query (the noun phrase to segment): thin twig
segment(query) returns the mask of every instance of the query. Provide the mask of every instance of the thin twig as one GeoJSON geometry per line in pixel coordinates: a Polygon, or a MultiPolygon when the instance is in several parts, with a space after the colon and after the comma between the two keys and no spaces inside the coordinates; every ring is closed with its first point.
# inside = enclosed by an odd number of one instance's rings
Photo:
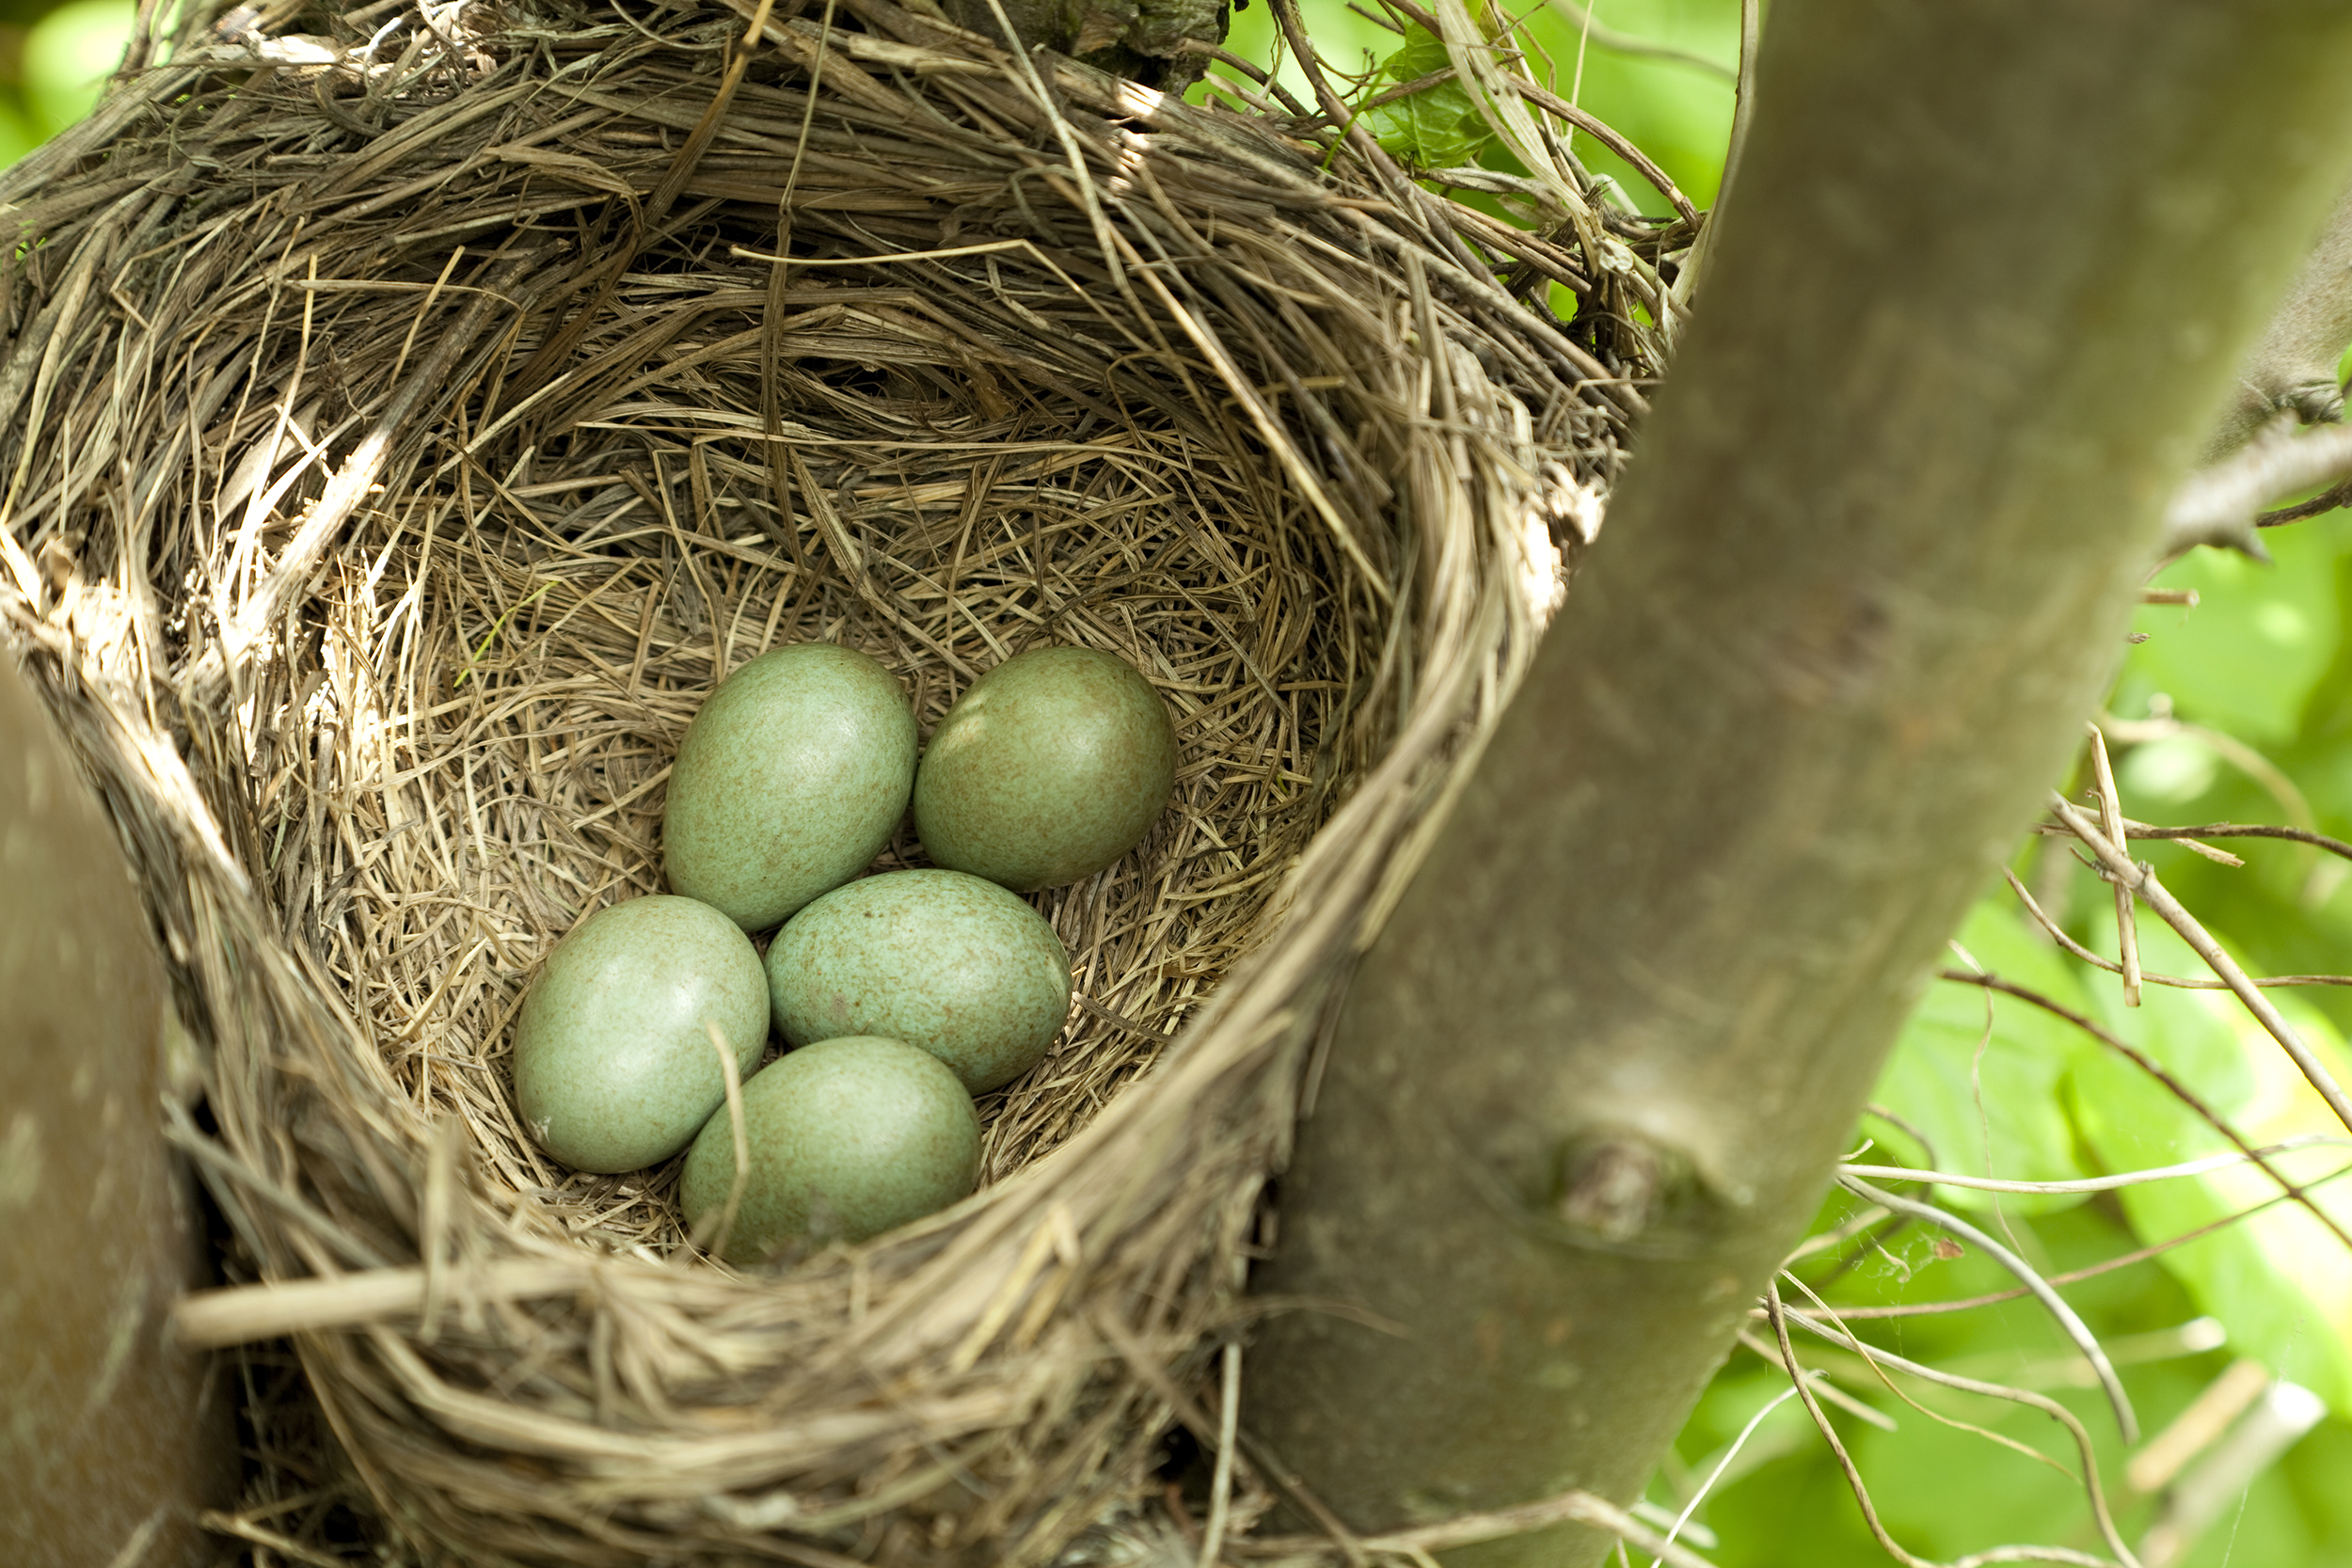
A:
{"type": "MultiPolygon", "coordinates": [[[[1765,1402],[1747,1421],[1723,1450],[1722,1456],[1679,1510],[1665,1535],[1672,1542],[1727,1472],[1750,1438],[1771,1414],[1797,1394],[1793,1386],[1765,1402]]],[[[1661,1560],[1654,1557],[1647,1568],[1660,1568],[1661,1560]]],[[[1743,1342],[1752,1338],[1742,1330],[1743,1342]]]]}
{"type": "MultiPolygon", "coordinates": [[[[1678,1544],[1672,1543],[1606,1500],[1579,1489],[1541,1501],[1462,1516],[1407,1529],[1359,1538],[1359,1544],[1368,1552],[1407,1555],[1432,1553],[1519,1536],[1562,1524],[1580,1524],[1604,1530],[1679,1568],[1711,1568],[1705,1559],[1678,1544]]],[[[1279,1558],[1331,1555],[1335,1549],[1328,1540],[1311,1535],[1234,1539],[1228,1548],[1237,1556],[1279,1558]]]]}
{"type": "Polygon", "coordinates": [[[1857,1178],[1840,1174],[1838,1183],[1866,1200],[1933,1224],[1974,1243],[2008,1270],[2030,1290],[2087,1360],[2101,1385],[2127,1444],[2138,1441],[2138,1425],[2135,1412],[2112,1365],[2096,1338],[2075,1311],[2035,1269],[1983,1230],[1933,1205],[1898,1196],[1857,1178]]]}
{"type": "Polygon", "coordinates": [[[2254,528],[2265,529],[2288,525],[2312,518],[2352,503],[2352,479],[2338,483],[2304,501],[2261,513],[2254,520],[2254,528]]]}
{"type": "Polygon", "coordinates": [[[1975,985],[2012,996],[2068,1022],[2131,1062],[2157,1083],[2281,1187],[2282,1197],[2297,1201],[2352,1252],[2352,1235],[2307,1196],[2307,1184],[2295,1182],[2268,1162],[2267,1157],[2175,1075],[2142,1051],[2099,1025],[2096,1022],[2031,989],[1991,975],[1947,969],[1938,977],[1947,981],[1975,985]]]}
{"type": "MultiPolygon", "coordinates": [[[[2134,899],[2131,890],[2121,882],[2112,885],[2118,931],[2119,961],[2123,1006],[2134,1008],[2141,1005],[2141,980],[2134,899]]],[[[2112,840],[2122,842],[2125,834],[2124,820],[2104,735],[2096,723],[2089,723],[2088,730],[2103,825],[2112,840]]]]}
{"type": "MultiPolygon", "coordinates": [[[[2074,958],[2107,973],[2122,974],[2121,966],[2083,946],[2052,919],[2010,871],[2004,870],[2012,889],[2042,929],[2074,958]]],[[[2320,986],[2352,986],[2352,976],[2330,974],[2302,974],[2261,977],[2249,982],[2261,988],[2292,988],[2320,986]]],[[[2223,980],[2175,975],[2142,971],[2142,982],[2175,989],[2216,990],[2232,989],[2223,980]]]]}
{"type": "Polygon", "coordinates": [[[2166,515],[2163,553],[2170,557],[2200,544],[2234,548],[2260,562],[2270,558],[2253,531],[2256,514],[2267,500],[2323,484],[2332,485],[2352,477],[2352,428],[2333,426],[2295,434],[2280,432],[2262,436],[2208,467],[2191,473],[2177,491],[2166,515]]]}
{"type": "MultiPolygon", "coordinates": [[[[2238,837],[2268,838],[2313,846],[2346,860],[2352,860],[2352,844],[2308,829],[2281,825],[2220,823],[2176,827],[2165,827],[2127,822],[2126,832],[2130,838],[2169,840],[2238,837]]],[[[2047,832],[2072,832],[2058,825],[2045,825],[2037,831],[2047,832]]]]}
{"type": "Polygon", "coordinates": [[[1604,121],[1522,76],[1513,75],[1508,78],[1513,88],[1528,102],[1586,132],[1625,161],[1665,198],[1686,222],[1696,224],[1699,220],[1698,211],[1660,166],[1635,145],[1604,121]]]}
{"type": "Polygon", "coordinates": [[[2100,721],[2105,732],[2114,739],[2132,744],[2180,736],[2198,740],[2249,777],[2274,797],[2296,826],[2315,831],[2317,821],[2307,799],[2285,771],[2254,748],[2228,733],[2169,717],[2132,720],[2106,715],[2100,721]]]}
{"type": "Polygon", "coordinates": [[[2161,884],[2148,865],[2134,863],[2077,809],[2053,791],[2051,808],[2098,859],[2110,876],[2129,887],[2178,933],[2220,977],[2287,1053],[2347,1130],[2352,1130],[2352,1100],[2296,1033],[2238,965],[2161,884]]]}
{"type": "MultiPolygon", "coordinates": [[[[2347,1165],[2291,1193],[2281,1194],[2155,1243],[2149,1244],[2085,1267],[2046,1275],[2048,1282],[2062,1287],[2153,1260],[2168,1252],[2213,1235],[2284,1203],[2294,1201],[2298,1194],[2352,1174],[2352,1165],[2347,1165]]],[[[1867,1320],[1940,1315],[2020,1300],[2032,1293],[2023,1286],[1971,1297],[1935,1302],[1841,1308],[1842,1315],[1850,1319],[1867,1320]]]]}
{"type": "Polygon", "coordinates": [[[1805,1293],[1830,1324],[1794,1311],[1788,1317],[1820,1337],[1838,1342],[1861,1358],[1884,1386],[1912,1407],[1946,1425],[1975,1433],[2062,1472],[2065,1468],[2047,1455],[2007,1436],[1939,1414],[1906,1397],[1885,1375],[1885,1367],[1957,1390],[2026,1405],[2046,1415],[2067,1431],[2076,1449],[2080,1468],[2069,1477],[2084,1487],[2101,1534],[2124,1568],[2139,1568],[2115,1524],[2099,1476],[2097,1454],[2086,1427],[2063,1403],[2032,1390],[1974,1379],[1931,1368],[1864,1342],[1841,1321],[1842,1315],[1793,1276],[1789,1281],[1805,1293]]]}
{"type": "Polygon", "coordinates": [[[1979,1190],[2032,1195],[2103,1192],[2196,1175],[2261,1160],[2267,1156],[2312,1147],[2352,1147],[2352,1140],[2332,1134],[2314,1134],[2294,1137],[2247,1153],[2218,1154],[2185,1163],[2102,1177],[2055,1181],[2020,1181],[1902,1167],[1847,1164],[1836,1166],[1836,1174],[1869,1179],[1927,1182],[1979,1190]]]}
{"type": "MultiPolygon", "coordinates": [[[[1844,1472],[1867,1525],[1883,1551],[1907,1568],[1938,1568],[1931,1561],[1913,1554],[1893,1538],[1882,1523],[1857,1466],[1812,1394],[1788,1338],[1787,1323],[1791,1316],[1783,1306],[1775,1284],[1767,1284],[1766,1309],[1779,1344],[1783,1367],[1793,1382],[1816,1425],[1844,1472]]],[[[2091,1555],[2054,1546],[2005,1546],[1958,1559],[1948,1568],[1975,1568],[1979,1565],[2005,1561],[2045,1561],[2070,1564],[2079,1568],[2117,1568],[2117,1564],[2091,1555]]],[[[1802,1318],[1798,1320],[1818,1330],[1820,1326],[1802,1318]]]]}

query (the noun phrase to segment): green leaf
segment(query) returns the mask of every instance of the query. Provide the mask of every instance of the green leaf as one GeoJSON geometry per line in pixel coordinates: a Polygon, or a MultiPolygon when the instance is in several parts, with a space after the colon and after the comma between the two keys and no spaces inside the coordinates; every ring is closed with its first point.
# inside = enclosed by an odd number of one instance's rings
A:
{"type": "Polygon", "coordinates": [[[1399,160],[1424,168],[1459,166],[1470,162],[1477,149],[1490,139],[1466,91],[1450,81],[1365,112],[1360,120],[1384,149],[1399,160]]]}
{"type": "MultiPolygon", "coordinates": [[[[2258,1219],[2226,1227],[2160,1255],[2163,1267],[2182,1282],[2201,1309],[2225,1324],[2233,1347],[2320,1393],[2340,1413],[2352,1412],[2352,1357],[2347,1357],[2342,1328],[2330,1323],[2311,1296],[2275,1265],[2257,1227],[2280,1212],[2273,1209],[2258,1219]]],[[[2070,1099],[2086,1140],[2119,1169],[2142,1168],[2181,1159],[2189,1148],[2219,1143],[2186,1128],[2160,1089],[2124,1064],[2109,1059],[2090,1067],[2070,1083],[2070,1099]]],[[[2217,1194],[2209,1179],[2173,1180],[2127,1188],[2119,1196],[2135,1234],[2151,1245],[2213,1225],[2245,1207],[2217,1194]]],[[[2322,1238],[2312,1244],[2320,1250],[2338,1243],[2322,1238]]]]}
{"type": "MultiPolygon", "coordinates": [[[[1470,163],[1494,138],[1468,91],[1455,81],[1448,81],[1364,112],[1359,120],[1391,155],[1421,167],[1457,166],[1470,163]]],[[[1417,27],[1408,33],[1405,46],[1381,62],[1380,72],[1372,83],[1372,96],[1448,68],[1452,61],[1441,40],[1417,27]]]]}
{"type": "Polygon", "coordinates": [[[1406,33],[1404,46],[1381,62],[1380,70],[1390,85],[1400,85],[1446,69],[1452,64],[1451,55],[1441,39],[1423,28],[1414,27],[1406,33]]]}
{"type": "MultiPolygon", "coordinates": [[[[2097,1045],[2062,1020],[2021,1001],[1962,983],[1935,982],[1906,1024],[1874,1095],[1875,1101],[1902,1117],[1931,1142],[1938,1169],[2023,1180],[2065,1180],[2087,1175],[2074,1156],[2074,1135],[2058,1101],[2058,1085],[2075,1062],[2097,1045]]],[[[1977,904],[1957,941],[1984,971],[2033,990],[2079,1012],[2085,1002],[2063,959],[2027,931],[2006,890],[1977,904]]],[[[2000,1208],[2013,1216],[2047,1212],[2084,1201],[2080,1196],[1997,1195],[2000,1208]]],[[[1936,1200],[1983,1212],[1994,1208],[1996,1194],[1948,1187],[1937,1192],[1936,1200]]],[[[1967,968],[1955,957],[1947,967],[1967,968]]]]}
{"type": "MultiPolygon", "coordinates": [[[[2217,1115],[2233,1118],[2245,1108],[2255,1085],[2240,1028],[2252,1022],[2228,991],[2144,985],[2138,1007],[2124,1006],[2120,977],[2104,974],[2087,976],[2093,1016],[2115,1035],[2137,1046],[2190,1087],[2217,1115]]],[[[2143,1164],[2185,1160],[2229,1147],[2189,1110],[2112,1053],[2102,1053],[2102,1059],[2116,1063],[2160,1094],[2173,1110],[2142,1129],[2147,1148],[2176,1147],[2183,1151],[2143,1164]]],[[[2143,972],[2211,979],[2210,971],[2180,937],[2142,910],[2137,924],[2138,955],[2143,972]]],[[[2111,958],[2118,951],[2112,900],[2103,902],[2088,924],[2088,946],[2111,958]]]]}
{"type": "MultiPolygon", "coordinates": [[[[2008,1541],[2065,1541],[2080,1529],[2087,1512],[2081,1486],[2068,1477],[1980,1437],[1905,1411],[1900,1429],[1892,1434],[1869,1428],[1855,1432],[1851,1444],[1885,1525],[1911,1549],[1943,1560],[2008,1541]]],[[[1963,1418],[2031,1446],[2051,1449],[2053,1427],[2040,1413],[1988,1404],[1961,1412],[1963,1418]]]]}

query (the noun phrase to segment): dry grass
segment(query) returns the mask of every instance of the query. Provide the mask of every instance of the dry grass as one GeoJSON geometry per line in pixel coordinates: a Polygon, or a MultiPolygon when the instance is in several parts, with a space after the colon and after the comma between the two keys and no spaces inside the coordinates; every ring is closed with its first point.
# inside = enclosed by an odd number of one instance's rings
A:
{"type": "MultiPolygon", "coordinates": [[[[1546,242],[1413,188],[1368,143],[1310,121],[1194,109],[1048,55],[1024,59],[881,0],[794,14],[631,5],[447,13],[337,69],[260,71],[233,47],[186,50],[125,85],[94,123],[0,178],[19,245],[0,273],[9,336],[0,364],[0,627],[99,782],[134,854],[207,1064],[207,1114],[177,1129],[233,1229],[232,1291],[190,1305],[186,1331],[223,1345],[289,1336],[365,1498],[411,1544],[481,1562],[1041,1560],[1142,1488],[1153,1441],[1173,1416],[1217,1438],[1202,1375],[1243,1316],[1242,1280],[1323,1005],[1414,861],[1422,827],[1516,680],[1658,352],[1633,310],[1656,277],[1586,210],[1546,242]],[[675,1168],[611,1179],[564,1172],[519,1133],[507,1088],[506,1032],[533,963],[585,911],[657,889],[666,761],[714,680],[769,645],[815,637],[865,649],[900,675],[927,730],[979,671],[1041,641],[1110,648],[1142,668],[1180,715],[1177,803],[1137,854],[1039,903],[1073,951],[1080,1001],[1048,1060],[986,1102],[987,1185],[957,1210],[866,1246],[747,1277],[691,1252],[671,1203],[675,1168]],[[1551,281],[1581,301],[1572,324],[1523,300],[1551,281]]],[[[238,1523],[255,1540],[312,1519],[333,1481],[266,1465],[238,1523]]],[[[380,6],[334,24],[349,45],[393,13],[380,6]]]]}

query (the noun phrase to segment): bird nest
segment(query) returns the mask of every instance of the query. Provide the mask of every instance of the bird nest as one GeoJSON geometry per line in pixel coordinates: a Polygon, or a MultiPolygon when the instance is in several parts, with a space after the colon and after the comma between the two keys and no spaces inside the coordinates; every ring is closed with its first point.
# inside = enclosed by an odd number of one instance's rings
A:
{"type": "MultiPolygon", "coordinates": [[[[1171,1422],[1231,1442],[1208,1371],[1254,1309],[1243,1290],[1326,1010],[1525,662],[1655,370],[1658,235],[1581,204],[1528,230],[1409,182],[1365,135],[1297,107],[1200,108],[1045,52],[1023,53],[882,0],[815,8],[539,4],[308,19],[305,40],[240,19],[126,76],[94,119],[0,179],[16,241],[0,269],[9,336],[0,377],[0,626],[115,813],[167,950],[202,1092],[172,1124],[222,1216],[224,1288],[183,1306],[181,1330],[199,1344],[292,1346],[345,1480],[310,1474],[268,1440],[234,1532],[299,1544],[339,1485],[412,1547],[476,1562],[1042,1560],[1140,1495],[1171,1422]],[[517,1125],[506,1052],[533,965],[586,912],[659,889],[664,778],[683,728],[721,675],[767,647],[814,638],[863,649],[898,675],[926,732],[975,676],[1026,646],[1078,642],[1131,660],[1175,713],[1182,762],[1172,809],[1127,861],[1037,901],[1072,953],[1078,997],[1049,1057],[982,1104],[985,1174],[977,1196],[929,1221],[771,1271],[735,1271],[694,1249],[675,1209],[675,1165],[613,1178],[557,1168],[517,1125]]],[[[1241,1465],[1235,1526],[1273,1469],[1241,1465]]],[[[923,863],[903,832],[879,864],[923,863]]]]}

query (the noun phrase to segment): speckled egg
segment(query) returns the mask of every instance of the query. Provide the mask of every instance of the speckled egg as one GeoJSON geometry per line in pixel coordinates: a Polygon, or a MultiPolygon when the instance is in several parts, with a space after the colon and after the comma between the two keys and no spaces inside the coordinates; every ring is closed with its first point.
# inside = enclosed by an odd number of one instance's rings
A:
{"type": "Polygon", "coordinates": [[[530,1133],[553,1158],[578,1170],[607,1174],[636,1170],[667,1159],[688,1145],[725,1096],[723,1069],[707,1027],[715,1024],[742,1073],[751,1072],[765,1045],[769,1012],[761,960],[745,934],[721,911],[685,897],[654,895],[612,905],[582,920],[553,950],[528,990],[514,1035],[514,1071],[519,1112],[530,1133]]]}
{"type": "Polygon", "coordinates": [[[914,795],[915,830],[934,864],[981,876],[1019,893],[1073,882],[1107,867],[1137,844],[1164,810],[1172,789],[1177,749],[1166,705],[1136,669],[1114,655],[1079,647],[1051,647],[1019,654],[980,676],[943,720],[921,761],[914,795]]]}
{"type": "MultiPolygon", "coordinates": [[[[981,1133],[972,1101],[949,1069],[930,1053],[892,1038],[850,1036],[807,1046],[776,1060],[743,1085],[743,1116],[749,1164],[743,1193],[723,1255],[737,1263],[758,1261],[790,1246],[861,1241],[946,1207],[971,1193],[977,1182],[981,1133]]],[[[690,1227],[726,1203],[737,1171],[732,1118],[723,1108],[700,1132],[684,1164],[679,1201],[690,1227]]]]}
{"type": "Polygon", "coordinates": [[[909,704],[889,673],[868,657],[830,643],[807,642],[768,651],[734,672],[707,701],[683,737],[669,784],[663,831],[665,870],[673,892],[713,905],[748,931],[771,927],[815,897],[860,874],[887,842],[907,808],[918,736],[909,704]]]}
{"type": "Polygon", "coordinates": [[[1068,955],[1049,923],[1020,897],[984,879],[953,870],[909,870],[856,880],[810,903],[779,932],[766,958],[772,1017],[786,1038],[797,1045],[850,1035],[880,1035],[921,1047],[945,1062],[974,1096],[1001,1086],[1036,1064],[1066,1021],[1072,987],[1068,955]]]}

